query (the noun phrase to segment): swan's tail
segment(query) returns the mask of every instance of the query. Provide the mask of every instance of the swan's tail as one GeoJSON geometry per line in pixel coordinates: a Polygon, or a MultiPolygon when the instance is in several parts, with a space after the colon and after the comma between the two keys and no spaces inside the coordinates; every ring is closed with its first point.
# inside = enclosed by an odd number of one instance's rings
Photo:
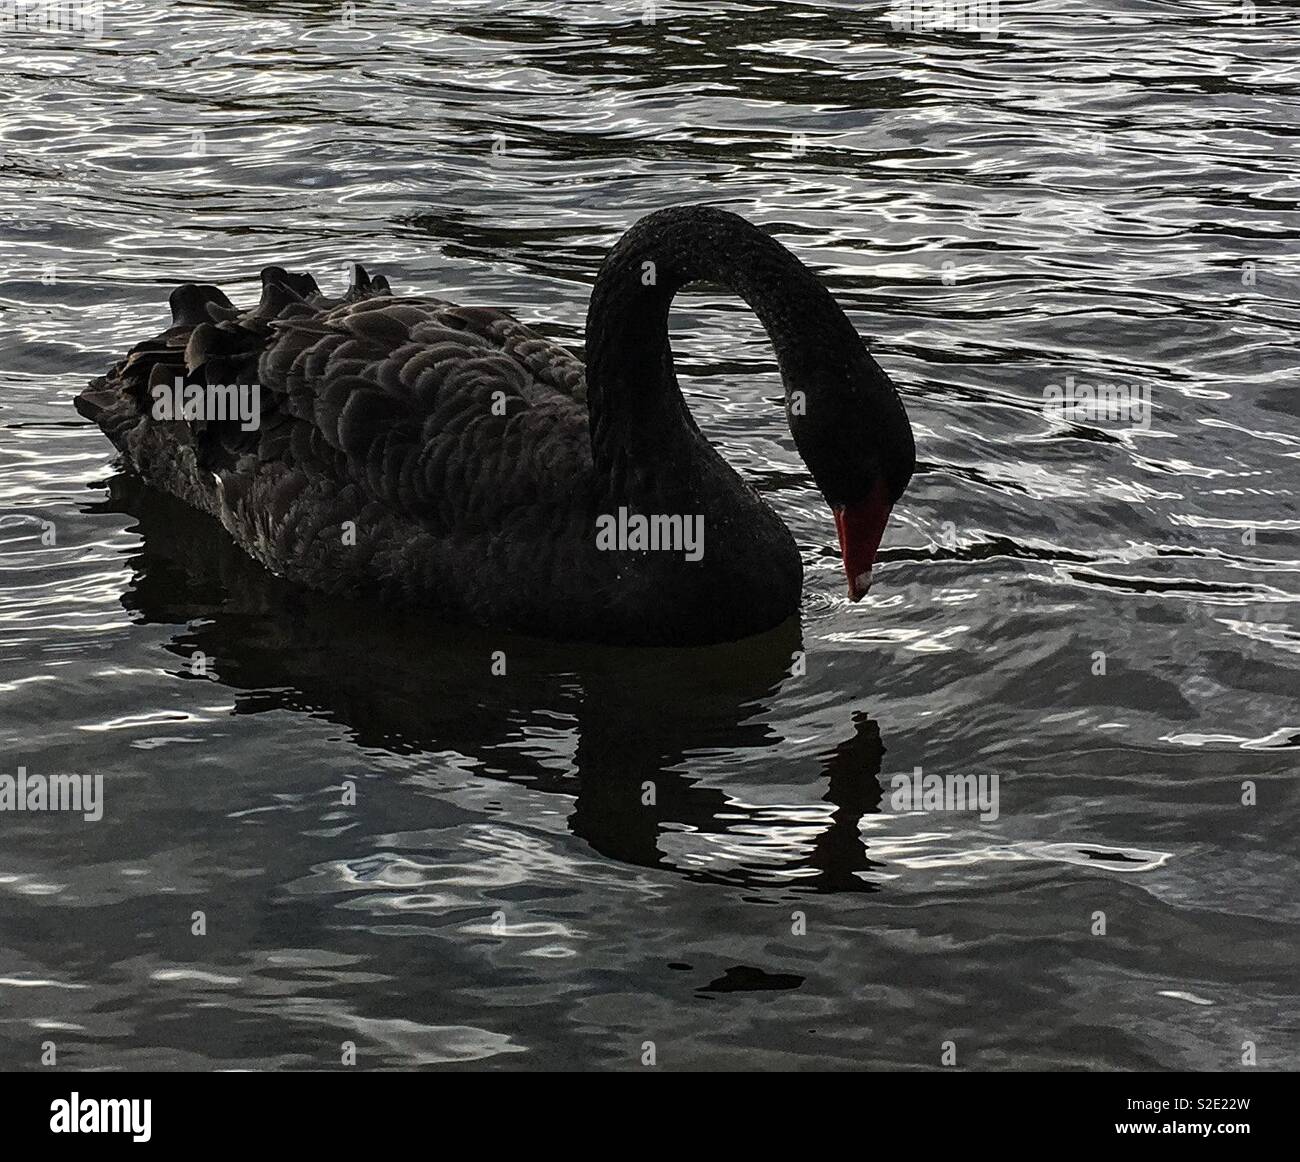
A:
{"type": "Polygon", "coordinates": [[[215,286],[190,283],[177,288],[171,295],[172,325],[159,336],[136,345],[125,358],[103,375],[93,380],[73,401],[78,412],[98,425],[122,453],[130,455],[125,442],[130,431],[148,411],[149,389],[158,382],[172,382],[174,377],[186,375],[185,354],[191,332],[202,323],[214,321],[218,312],[232,319],[238,312],[228,298],[215,286]]]}
{"type": "Polygon", "coordinates": [[[241,312],[217,286],[193,282],[178,287],[169,298],[173,322],[164,332],[135,346],[104,375],[92,380],[73,400],[77,411],[100,427],[122,456],[128,467],[150,482],[202,508],[212,510],[217,486],[216,474],[239,451],[242,433],[238,421],[189,418],[175,408],[159,412],[159,397],[193,386],[257,384],[259,357],[275,336],[271,322],[298,314],[312,315],[333,304],[391,293],[384,278],[371,279],[358,264],[350,291],[341,299],[326,299],[311,276],[270,266],[262,271],[262,297],[255,308],[241,312]]]}

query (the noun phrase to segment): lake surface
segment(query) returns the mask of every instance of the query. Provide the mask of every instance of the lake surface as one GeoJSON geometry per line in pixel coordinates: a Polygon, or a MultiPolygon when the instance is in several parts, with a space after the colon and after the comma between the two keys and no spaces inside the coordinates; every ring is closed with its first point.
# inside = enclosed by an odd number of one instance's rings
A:
{"type": "Polygon", "coordinates": [[[0,34],[5,74],[0,163],[0,775],[103,775],[103,815],[0,813],[0,1067],[104,1069],[341,1068],[352,1043],[358,1068],[640,1069],[888,1069],[968,1068],[1170,1070],[1295,1069],[1300,617],[1298,41],[1289,13],[1261,4],[1253,25],[1231,3],[1004,3],[997,36],[893,26],[881,4],[779,3],[640,3],[299,3],[112,3],[99,38],[29,27],[0,34]],[[279,582],[242,557],[215,524],[121,475],[106,439],[71,409],[79,387],[165,323],[171,286],[201,278],[250,303],[263,264],[305,269],[337,292],[353,259],[404,289],[506,308],[575,349],[600,257],[642,213],[690,201],[725,205],[766,226],[823,276],[902,391],[917,435],[919,470],[891,522],[870,597],[848,604],[831,521],[784,428],[775,360],[755,317],[718,287],[680,296],[673,312],[678,368],[696,420],[793,528],[807,569],[802,619],[758,640],[700,651],[582,649],[403,620],[376,609],[340,607],[279,582]],[[893,809],[892,778],[923,774],[998,776],[998,814],[893,809]],[[1053,414],[1044,399],[1069,377],[1150,399],[1145,423],[1053,414]]]}

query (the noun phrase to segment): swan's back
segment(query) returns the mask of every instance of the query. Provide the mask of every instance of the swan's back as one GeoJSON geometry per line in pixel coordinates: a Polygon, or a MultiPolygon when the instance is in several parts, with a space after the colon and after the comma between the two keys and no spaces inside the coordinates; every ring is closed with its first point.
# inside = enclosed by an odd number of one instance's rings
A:
{"type": "Polygon", "coordinates": [[[173,326],[141,345],[77,397],[77,409],[100,425],[137,474],[218,519],[250,554],[278,573],[335,595],[367,595],[496,624],[566,632],[539,624],[524,589],[543,578],[560,585],[547,603],[564,618],[564,550],[590,534],[596,508],[582,362],[501,310],[458,306],[433,298],[393,296],[382,278],[371,281],[359,267],[354,287],[343,300],[325,298],[311,278],[272,267],[263,272],[263,298],[253,310],[240,311],[215,287],[189,283],[172,294],[173,326]],[[166,396],[179,377],[186,385],[258,385],[259,425],[250,431],[236,418],[156,419],[156,394],[166,396]],[[488,577],[521,578],[513,599],[488,577]]]}

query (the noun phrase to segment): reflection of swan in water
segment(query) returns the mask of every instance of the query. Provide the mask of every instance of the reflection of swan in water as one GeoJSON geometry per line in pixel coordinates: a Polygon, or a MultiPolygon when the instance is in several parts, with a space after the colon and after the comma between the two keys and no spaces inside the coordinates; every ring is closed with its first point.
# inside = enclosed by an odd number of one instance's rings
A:
{"type": "Polygon", "coordinates": [[[127,512],[138,518],[143,544],[131,561],[135,576],[121,601],[148,623],[189,623],[167,647],[187,662],[198,651],[211,658],[216,679],[238,692],[234,714],[289,708],[345,725],[358,746],[400,754],[456,751],[478,761],[473,773],[577,797],[568,823],[574,833],[603,855],[639,866],[672,866],[693,878],[740,883],[784,883],[802,890],[875,890],[861,874],[877,866],[867,857],[857,828],[862,815],[878,811],[882,748],[874,722],[855,713],[852,733],[807,774],[808,796],[820,775],[829,778],[826,812],[749,805],[691,775],[691,754],[775,751],[783,741],[763,718],[764,705],[786,678],[802,639],[796,621],[747,641],[704,649],[657,650],[562,646],[527,638],[373,616],[367,612],[278,581],[178,502],[120,474],[110,481],[110,500],[95,511],[127,512]],[[577,737],[575,770],[537,759],[533,742],[568,721],[577,737]],[[722,842],[726,859],[675,857],[669,834],[722,842]],[[492,675],[493,652],[507,653],[505,676],[492,675]]]}

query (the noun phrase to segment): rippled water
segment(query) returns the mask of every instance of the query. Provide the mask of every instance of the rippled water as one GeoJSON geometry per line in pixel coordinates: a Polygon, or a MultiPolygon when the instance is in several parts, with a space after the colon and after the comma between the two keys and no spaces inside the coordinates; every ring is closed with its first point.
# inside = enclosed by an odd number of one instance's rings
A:
{"type": "Polygon", "coordinates": [[[83,1068],[335,1067],[352,1041],[362,1067],[637,1068],[650,1041],[660,1068],[933,1068],[947,1040],[970,1068],[1237,1069],[1247,1040],[1264,1068],[1294,1067],[1300,515],[1297,504],[1297,37],[1287,9],[1261,5],[1254,25],[1231,3],[1003,3],[998,37],[894,29],[878,3],[659,3],[653,24],[635,3],[109,4],[101,40],[24,28],[4,35],[0,381],[0,716],[5,772],[103,774],[105,816],[0,815],[0,1065],[35,1068],[50,1041],[61,1065],[83,1068]],[[71,395],[135,341],[160,329],[170,286],[197,277],[253,300],[262,264],[296,266],[339,288],[346,260],[362,259],[403,288],[506,307],[576,347],[595,266],[623,228],[650,209],[707,200],[766,224],[823,275],[905,394],[922,464],[891,525],[872,596],[846,603],[831,523],[783,428],[775,363],[756,319],[721,291],[681,296],[673,313],[679,368],[697,420],[793,527],[807,564],[803,621],[751,642],[699,652],[580,649],[409,623],[286,588],[246,561],[213,524],[121,476],[102,435],[72,412],[71,395]],[[889,811],[891,776],[924,772],[999,776],[1000,816],[889,811]],[[1043,389],[1068,377],[1150,389],[1149,428],[1045,414],[1043,389]]]}

